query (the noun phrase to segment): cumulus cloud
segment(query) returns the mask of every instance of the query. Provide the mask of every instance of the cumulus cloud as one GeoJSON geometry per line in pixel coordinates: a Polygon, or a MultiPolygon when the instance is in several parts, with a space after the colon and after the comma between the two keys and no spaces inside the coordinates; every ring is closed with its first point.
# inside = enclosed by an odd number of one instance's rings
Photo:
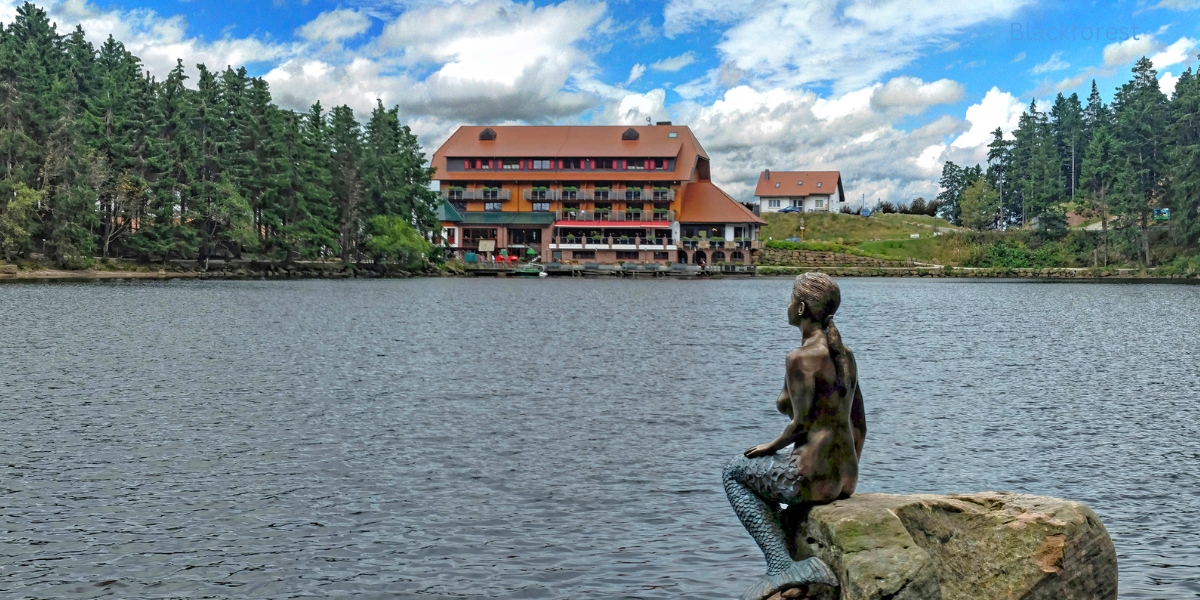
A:
{"type": "Polygon", "coordinates": [[[1103,50],[1103,59],[1105,66],[1112,67],[1123,66],[1133,62],[1139,58],[1150,54],[1156,50],[1158,45],[1153,35],[1143,35],[1107,45],[1103,50]]]}
{"type": "Polygon", "coordinates": [[[964,4],[955,0],[853,0],[846,2],[823,0],[801,3],[778,0],[749,1],[733,0],[670,0],[664,12],[664,30],[674,36],[710,22],[732,23],[716,46],[724,61],[747,73],[764,85],[792,88],[829,81],[837,93],[858,89],[880,80],[882,76],[909,64],[927,50],[942,47],[948,36],[985,21],[1008,18],[1031,0],[1011,0],[964,4]]]}
{"type": "Polygon", "coordinates": [[[1192,52],[1197,46],[1197,40],[1185,37],[1181,37],[1175,42],[1164,48],[1159,52],[1150,57],[1155,69],[1158,70],[1190,60],[1193,57],[1192,52]]]}
{"type": "Polygon", "coordinates": [[[874,107],[885,110],[896,109],[907,114],[916,114],[930,106],[957,102],[963,98],[965,91],[964,85],[949,79],[942,79],[928,83],[916,77],[900,76],[892,79],[885,84],[876,88],[871,98],[871,103],[874,107]]]}
{"type": "Polygon", "coordinates": [[[936,175],[941,169],[919,163],[923,150],[962,130],[963,121],[946,115],[924,126],[907,132],[894,126],[892,116],[872,105],[872,99],[884,85],[872,85],[832,98],[822,98],[810,91],[779,88],[759,90],[744,85],[731,88],[710,104],[687,103],[677,106],[680,121],[689,123],[713,159],[713,180],[738,199],[750,199],[760,169],[830,169],[842,171],[844,180],[852,183],[846,192],[857,201],[864,193],[868,206],[881,199],[908,200],[916,196],[936,194],[936,175]]]}
{"type": "Polygon", "coordinates": [[[339,9],[322,13],[315,19],[296,30],[297,35],[311,41],[337,42],[358,36],[368,30],[371,22],[368,16],[358,11],[347,9],[339,9]]]}
{"type": "Polygon", "coordinates": [[[676,72],[696,61],[694,52],[689,51],[681,55],[662,59],[651,64],[649,67],[657,71],[676,72]]]}
{"type": "Polygon", "coordinates": [[[1054,52],[1047,61],[1036,65],[1030,70],[1030,73],[1037,74],[1045,73],[1063,70],[1069,68],[1070,64],[1061,59],[1062,52],[1054,52]]]}
{"type": "Polygon", "coordinates": [[[994,131],[998,127],[1008,136],[1017,126],[1025,105],[1010,93],[1002,91],[994,86],[985,95],[983,99],[966,110],[966,120],[971,126],[953,141],[952,147],[961,149],[976,150],[983,148],[992,140],[994,131]]]}

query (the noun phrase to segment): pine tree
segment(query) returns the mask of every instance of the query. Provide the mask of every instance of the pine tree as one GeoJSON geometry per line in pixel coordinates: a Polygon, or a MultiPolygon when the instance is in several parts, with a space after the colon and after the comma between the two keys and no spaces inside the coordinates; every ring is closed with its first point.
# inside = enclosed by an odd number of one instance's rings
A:
{"type": "Polygon", "coordinates": [[[1073,199],[1079,184],[1080,166],[1087,141],[1085,137],[1084,111],[1077,95],[1073,93],[1068,98],[1058,94],[1050,114],[1053,134],[1062,165],[1061,174],[1065,184],[1064,196],[1073,199]]]}
{"type": "Polygon", "coordinates": [[[1101,221],[1104,266],[1107,266],[1109,252],[1108,235],[1109,207],[1110,195],[1117,186],[1119,160],[1116,143],[1105,125],[1101,124],[1094,131],[1092,138],[1087,148],[1082,166],[1082,183],[1088,192],[1091,204],[1099,214],[1101,221]]]}
{"type": "Polygon", "coordinates": [[[437,196],[430,188],[434,169],[429,168],[417,140],[408,127],[400,124],[398,107],[387,109],[378,101],[366,127],[361,175],[367,191],[370,215],[394,215],[404,217],[422,233],[431,232],[437,223],[434,217],[437,196]]]}
{"type": "Polygon", "coordinates": [[[999,223],[1003,226],[1008,224],[1008,215],[1013,213],[1008,211],[1005,202],[1005,192],[1007,188],[1011,188],[1010,177],[1013,159],[1012,149],[1013,145],[1011,141],[1004,139],[1002,130],[998,127],[992,134],[994,139],[989,143],[987,159],[988,165],[985,177],[991,186],[995,188],[998,196],[999,210],[999,223]]]}
{"type": "Polygon", "coordinates": [[[1172,212],[1172,231],[1176,241],[1188,247],[1195,247],[1200,240],[1200,76],[1188,68],[1180,77],[1175,87],[1175,92],[1170,106],[1172,123],[1168,131],[1169,142],[1167,171],[1169,175],[1170,185],[1168,195],[1172,212]]]}
{"type": "Polygon", "coordinates": [[[1122,86],[1115,96],[1113,104],[1115,120],[1114,136],[1120,145],[1129,171],[1126,181],[1125,193],[1120,195],[1119,209],[1126,218],[1140,229],[1142,261],[1147,267],[1153,264],[1149,243],[1149,228],[1152,210],[1161,197],[1164,168],[1168,111],[1167,99],[1160,90],[1156,73],[1150,60],[1144,57],[1135,64],[1132,80],[1122,86]]]}
{"type": "Polygon", "coordinates": [[[358,163],[362,152],[362,131],[350,107],[343,105],[332,109],[328,135],[331,152],[332,200],[337,210],[338,235],[342,262],[349,262],[352,254],[359,244],[363,227],[362,215],[364,195],[363,185],[359,177],[358,163]]]}

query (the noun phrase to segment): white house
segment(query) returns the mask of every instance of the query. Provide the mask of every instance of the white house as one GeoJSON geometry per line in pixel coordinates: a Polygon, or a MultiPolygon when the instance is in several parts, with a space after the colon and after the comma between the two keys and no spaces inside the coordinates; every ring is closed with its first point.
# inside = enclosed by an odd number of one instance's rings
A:
{"type": "Polygon", "coordinates": [[[804,212],[839,212],[846,202],[839,171],[777,171],[763,170],[758,180],[755,193],[754,210],[757,214],[776,212],[788,207],[795,207],[804,212]]]}

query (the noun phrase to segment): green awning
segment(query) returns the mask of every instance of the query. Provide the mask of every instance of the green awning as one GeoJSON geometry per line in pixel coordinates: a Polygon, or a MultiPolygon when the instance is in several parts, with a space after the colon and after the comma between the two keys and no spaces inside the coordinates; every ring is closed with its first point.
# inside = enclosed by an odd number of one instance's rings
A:
{"type": "Polygon", "coordinates": [[[461,222],[462,218],[458,210],[447,201],[444,200],[435,212],[436,219],[442,222],[461,222]]]}
{"type": "Polygon", "coordinates": [[[465,225],[522,225],[551,226],[555,221],[555,214],[550,212],[461,212],[461,222],[465,225]]]}

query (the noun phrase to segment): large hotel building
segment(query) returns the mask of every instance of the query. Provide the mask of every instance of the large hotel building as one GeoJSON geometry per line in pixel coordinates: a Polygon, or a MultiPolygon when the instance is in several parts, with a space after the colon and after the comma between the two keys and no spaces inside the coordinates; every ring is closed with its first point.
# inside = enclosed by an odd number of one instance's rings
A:
{"type": "Polygon", "coordinates": [[[707,264],[750,264],[761,245],[757,234],[765,221],[710,182],[710,159],[689,128],[668,123],[651,126],[462,126],[434,153],[433,160],[443,199],[439,211],[443,238],[454,255],[503,250],[524,257],[539,255],[544,262],[638,262],[707,264]]]}

